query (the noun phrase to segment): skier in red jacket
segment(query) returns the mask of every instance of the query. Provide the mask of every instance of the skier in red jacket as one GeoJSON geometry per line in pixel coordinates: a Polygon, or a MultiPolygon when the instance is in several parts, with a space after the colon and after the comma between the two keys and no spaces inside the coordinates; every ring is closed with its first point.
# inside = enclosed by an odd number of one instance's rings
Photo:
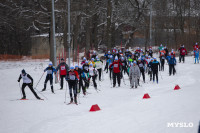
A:
{"type": "Polygon", "coordinates": [[[180,53],[179,58],[179,63],[180,63],[182,59],[184,64],[185,59],[185,55],[187,55],[187,51],[184,47],[184,45],[180,45],[182,46],[179,48],[180,53]]]}
{"type": "Polygon", "coordinates": [[[115,61],[109,66],[110,69],[113,65],[113,87],[117,86],[116,85],[116,77],[117,79],[118,85],[120,88],[120,79],[121,81],[120,75],[120,71],[122,70],[120,70],[122,66],[122,64],[118,59],[118,57],[115,57],[115,61]]]}
{"type": "Polygon", "coordinates": [[[63,88],[63,79],[66,77],[67,73],[67,72],[69,69],[68,65],[66,64],[63,58],[61,58],[61,63],[57,66],[56,70],[58,71],[59,69],[60,73],[60,77],[61,81],[60,85],[61,89],[60,87],[61,91],[63,88]]]}

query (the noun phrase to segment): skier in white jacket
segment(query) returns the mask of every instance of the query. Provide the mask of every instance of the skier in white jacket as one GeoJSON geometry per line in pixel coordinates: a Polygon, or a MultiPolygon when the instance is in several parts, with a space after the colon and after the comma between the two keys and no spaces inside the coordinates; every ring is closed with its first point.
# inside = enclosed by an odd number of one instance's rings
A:
{"type": "Polygon", "coordinates": [[[138,85],[138,80],[140,77],[140,70],[138,66],[137,65],[136,61],[134,61],[133,64],[132,63],[129,71],[129,75],[131,88],[135,87],[134,86],[134,84],[136,89],[138,85]]]}

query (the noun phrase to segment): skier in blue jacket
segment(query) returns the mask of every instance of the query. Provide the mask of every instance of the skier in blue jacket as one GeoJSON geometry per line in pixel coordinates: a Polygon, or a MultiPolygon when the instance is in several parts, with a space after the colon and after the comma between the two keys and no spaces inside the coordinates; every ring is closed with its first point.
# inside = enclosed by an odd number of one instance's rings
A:
{"type": "Polygon", "coordinates": [[[172,54],[168,61],[169,67],[169,76],[171,76],[173,70],[173,76],[176,72],[175,67],[174,67],[176,64],[176,60],[174,56],[172,54]]]}
{"type": "Polygon", "coordinates": [[[198,61],[199,64],[199,49],[197,47],[195,51],[194,49],[195,59],[195,65],[198,61]]]}
{"type": "Polygon", "coordinates": [[[46,78],[44,84],[44,88],[41,90],[44,91],[46,90],[46,85],[49,79],[50,81],[51,89],[52,93],[54,93],[53,86],[53,73],[56,74],[56,70],[53,66],[52,62],[50,62],[48,67],[43,71],[46,72],[47,72],[46,78]]]}

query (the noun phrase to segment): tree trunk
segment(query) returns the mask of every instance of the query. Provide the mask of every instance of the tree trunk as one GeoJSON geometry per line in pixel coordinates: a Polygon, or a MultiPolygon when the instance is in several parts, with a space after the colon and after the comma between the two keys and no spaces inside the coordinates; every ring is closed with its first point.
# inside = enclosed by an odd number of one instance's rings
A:
{"type": "Polygon", "coordinates": [[[110,49],[111,49],[111,36],[112,38],[111,31],[111,19],[112,15],[111,17],[112,13],[112,5],[111,0],[108,0],[107,5],[107,48],[110,49]]]}

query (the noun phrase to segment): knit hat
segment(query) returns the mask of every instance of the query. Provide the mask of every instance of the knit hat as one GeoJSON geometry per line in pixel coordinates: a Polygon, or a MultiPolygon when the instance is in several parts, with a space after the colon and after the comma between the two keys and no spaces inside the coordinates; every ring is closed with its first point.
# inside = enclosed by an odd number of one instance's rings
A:
{"type": "Polygon", "coordinates": [[[86,60],[85,56],[84,58],[83,56],[83,60],[86,60]]]}
{"type": "Polygon", "coordinates": [[[132,66],[133,66],[133,63],[129,64],[132,66]]]}
{"type": "Polygon", "coordinates": [[[75,66],[75,68],[79,67],[77,63],[75,66]]]}
{"type": "Polygon", "coordinates": [[[26,73],[24,69],[21,71],[23,75],[24,74],[26,73]]]}
{"type": "Polygon", "coordinates": [[[52,66],[54,64],[51,62],[49,62],[49,66],[52,66]]]}
{"type": "Polygon", "coordinates": [[[74,69],[74,68],[73,64],[70,68],[70,69],[74,69]]]}
{"type": "Polygon", "coordinates": [[[118,60],[118,57],[116,55],[115,60],[118,60]]]}

